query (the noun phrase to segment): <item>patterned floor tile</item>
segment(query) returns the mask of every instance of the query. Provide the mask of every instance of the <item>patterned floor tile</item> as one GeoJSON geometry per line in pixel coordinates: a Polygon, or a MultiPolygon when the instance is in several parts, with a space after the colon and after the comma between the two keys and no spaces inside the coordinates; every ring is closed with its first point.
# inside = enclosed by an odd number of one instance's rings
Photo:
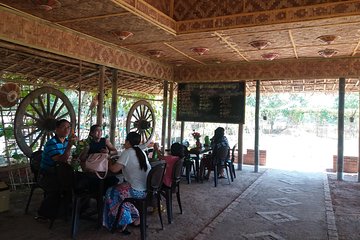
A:
{"type": "Polygon", "coordinates": [[[285,222],[298,220],[297,218],[285,213],[278,211],[273,211],[269,212],[257,212],[257,213],[266,219],[275,223],[285,222]]]}
{"type": "Polygon", "coordinates": [[[300,191],[298,190],[293,188],[287,187],[289,188],[281,188],[277,190],[284,193],[296,193],[300,191]]]}
{"type": "Polygon", "coordinates": [[[288,206],[301,204],[301,202],[297,202],[297,201],[284,197],[286,198],[272,198],[268,199],[268,201],[275,203],[282,206],[288,206]]]}
{"type": "Polygon", "coordinates": [[[280,181],[286,183],[290,185],[301,184],[301,183],[296,180],[288,179],[282,179],[278,181],[280,181]]]}
{"type": "Polygon", "coordinates": [[[273,232],[258,232],[260,233],[249,234],[243,235],[246,239],[251,240],[285,240],[284,238],[278,235],[273,232]]]}

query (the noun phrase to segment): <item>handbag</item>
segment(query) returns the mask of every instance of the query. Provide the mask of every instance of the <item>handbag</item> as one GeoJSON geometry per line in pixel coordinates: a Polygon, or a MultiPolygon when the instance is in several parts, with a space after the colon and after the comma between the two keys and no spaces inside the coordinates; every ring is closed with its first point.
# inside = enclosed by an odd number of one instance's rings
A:
{"type": "Polygon", "coordinates": [[[103,179],[106,177],[108,170],[108,154],[106,153],[92,153],[94,154],[89,154],[88,158],[86,160],[85,165],[86,169],[90,172],[94,172],[97,176],[98,178],[103,179]],[[104,175],[102,176],[98,173],[104,173],[104,175]]]}

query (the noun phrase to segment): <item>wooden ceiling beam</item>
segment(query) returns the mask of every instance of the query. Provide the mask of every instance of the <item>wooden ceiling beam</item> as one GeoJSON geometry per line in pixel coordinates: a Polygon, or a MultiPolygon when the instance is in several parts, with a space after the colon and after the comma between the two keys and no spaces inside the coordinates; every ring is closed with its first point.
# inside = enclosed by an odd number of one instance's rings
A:
{"type": "Polygon", "coordinates": [[[358,47],[359,49],[360,44],[360,40],[359,40],[351,55],[352,56],[356,55],[357,51],[358,47]]]}
{"type": "Polygon", "coordinates": [[[220,41],[224,42],[225,44],[233,50],[242,58],[246,61],[249,62],[249,61],[240,51],[234,43],[232,43],[229,41],[228,40],[229,37],[225,37],[220,34],[219,33],[215,31],[214,34],[214,35],[218,37],[220,41]]]}
{"type": "Polygon", "coordinates": [[[164,46],[165,45],[170,48],[186,57],[201,64],[206,65],[205,63],[198,60],[194,58],[193,58],[190,56],[186,54],[174,47],[168,43],[164,42],[164,46]]]}
{"type": "Polygon", "coordinates": [[[101,15],[88,17],[84,17],[71,19],[59,21],[58,21],[53,22],[59,24],[70,23],[83,21],[94,20],[103,19],[105,18],[116,17],[128,15],[131,15],[131,13],[127,12],[123,12],[119,13],[107,14],[101,15]]]}
{"type": "Polygon", "coordinates": [[[291,43],[293,48],[293,52],[294,52],[296,58],[298,59],[298,56],[295,42],[293,38],[293,36],[291,30],[288,30],[289,35],[291,43]]]}

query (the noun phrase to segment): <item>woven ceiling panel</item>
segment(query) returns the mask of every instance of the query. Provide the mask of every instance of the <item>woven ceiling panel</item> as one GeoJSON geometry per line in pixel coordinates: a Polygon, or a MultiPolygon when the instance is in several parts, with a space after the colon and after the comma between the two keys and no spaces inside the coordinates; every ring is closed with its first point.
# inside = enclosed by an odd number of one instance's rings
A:
{"type": "Polygon", "coordinates": [[[174,9],[174,19],[178,21],[185,20],[206,18],[223,16],[227,15],[231,15],[263,11],[269,11],[273,10],[297,7],[313,5],[332,2],[342,2],[339,0],[265,0],[219,0],[175,0],[174,9]]]}
{"type": "Polygon", "coordinates": [[[148,3],[160,11],[169,16],[170,14],[170,5],[171,1],[167,0],[146,0],[144,1],[148,3]]]}

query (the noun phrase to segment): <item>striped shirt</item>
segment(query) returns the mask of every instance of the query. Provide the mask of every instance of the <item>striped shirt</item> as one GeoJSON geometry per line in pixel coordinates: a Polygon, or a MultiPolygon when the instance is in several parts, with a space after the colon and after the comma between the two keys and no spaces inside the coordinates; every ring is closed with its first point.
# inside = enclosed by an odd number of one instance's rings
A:
{"type": "Polygon", "coordinates": [[[54,137],[47,141],[47,142],[44,147],[44,150],[42,154],[42,160],[41,158],[40,168],[45,170],[51,167],[55,167],[55,162],[52,158],[57,155],[62,155],[65,151],[66,148],[68,144],[68,140],[67,137],[63,143],[62,143],[59,138],[55,135],[54,137]]]}

